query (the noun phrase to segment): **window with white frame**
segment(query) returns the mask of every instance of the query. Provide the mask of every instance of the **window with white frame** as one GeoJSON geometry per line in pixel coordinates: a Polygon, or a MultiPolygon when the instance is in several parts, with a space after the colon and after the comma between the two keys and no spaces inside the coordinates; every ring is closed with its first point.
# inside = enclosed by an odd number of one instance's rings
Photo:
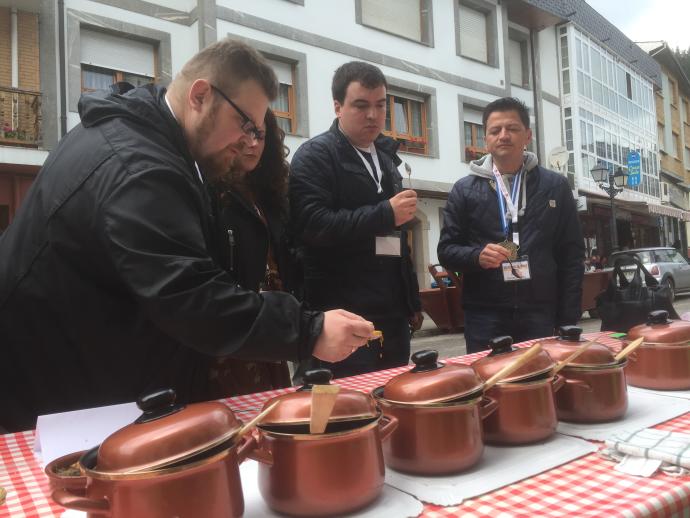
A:
{"type": "Polygon", "coordinates": [[[431,44],[431,30],[430,21],[431,0],[359,0],[357,4],[358,10],[358,23],[422,43],[431,44]]]}
{"type": "Polygon", "coordinates": [[[686,169],[690,171],[690,148],[686,147],[684,149],[684,164],[686,169]]]}
{"type": "Polygon", "coordinates": [[[480,158],[487,153],[485,138],[484,127],[480,124],[469,122],[464,122],[465,157],[467,161],[479,159],[480,158]]]}
{"type": "Polygon", "coordinates": [[[679,159],[681,155],[679,153],[680,147],[679,145],[680,137],[678,133],[672,132],[672,142],[673,156],[679,159]]]}
{"type": "Polygon", "coordinates": [[[425,155],[429,155],[429,141],[427,127],[427,102],[425,98],[416,96],[412,94],[392,92],[387,95],[387,109],[384,133],[400,142],[400,151],[425,155]]]}
{"type": "Polygon", "coordinates": [[[460,37],[460,52],[462,56],[482,62],[489,63],[489,47],[487,25],[487,13],[461,3],[459,5],[459,24],[458,29],[460,37]]]}
{"type": "Polygon", "coordinates": [[[295,72],[293,64],[271,59],[267,59],[268,62],[276,74],[279,84],[278,95],[275,100],[271,103],[271,108],[277,119],[278,124],[287,134],[295,134],[297,130],[296,101],[295,97],[294,84],[295,72]]]}
{"type": "Polygon", "coordinates": [[[463,122],[465,153],[465,162],[478,159],[487,153],[484,127],[482,121],[482,112],[477,109],[473,109],[469,107],[464,107],[463,112],[463,122]]]}
{"type": "MultiPolygon", "coordinates": [[[[582,178],[589,178],[589,171],[595,164],[603,164],[612,170],[620,167],[625,171],[627,167],[627,156],[630,151],[636,151],[640,154],[641,166],[641,182],[639,186],[626,188],[654,197],[658,196],[659,190],[658,152],[663,147],[664,131],[670,132],[670,128],[658,125],[656,120],[653,84],[649,78],[639,74],[605,48],[574,27],[559,28],[561,40],[561,72],[568,72],[570,94],[579,97],[577,104],[581,106],[572,112],[572,124],[568,125],[568,106],[563,107],[566,140],[569,132],[579,135],[580,150],[571,156],[575,163],[569,161],[568,172],[576,173],[582,178]],[[565,54],[568,48],[575,49],[571,60],[565,54]]],[[[671,142],[666,149],[670,153],[671,142]]],[[[562,95],[566,84],[562,84],[562,95]]]]}
{"type": "Polygon", "coordinates": [[[82,92],[108,89],[114,82],[125,81],[137,86],[154,82],[156,78],[155,67],[155,47],[151,43],[134,39],[117,36],[111,34],[88,29],[81,29],[80,33],[81,85],[82,92]]]}
{"type": "Polygon", "coordinates": [[[518,31],[511,29],[508,44],[507,56],[510,70],[510,80],[511,84],[522,88],[529,88],[529,75],[528,36],[518,31]]]}

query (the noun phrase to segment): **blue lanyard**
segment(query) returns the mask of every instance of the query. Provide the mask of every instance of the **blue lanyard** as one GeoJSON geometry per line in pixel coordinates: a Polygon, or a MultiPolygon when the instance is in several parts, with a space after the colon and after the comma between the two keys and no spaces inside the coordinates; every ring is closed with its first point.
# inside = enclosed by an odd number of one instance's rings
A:
{"type": "MultiPolygon", "coordinates": [[[[500,186],[496,185],[496,191],[498,200],[500,216],[504,234],[507,238],[509,235],[510,223],[507,217],[505,206],[505,202],[502,195],[500,186]]],[[[511,191],[511,199],[516,210],[520,209],[518,205],[520,194],[520,186],[522,178],[522,169],[515,177],[511,191]]]]}

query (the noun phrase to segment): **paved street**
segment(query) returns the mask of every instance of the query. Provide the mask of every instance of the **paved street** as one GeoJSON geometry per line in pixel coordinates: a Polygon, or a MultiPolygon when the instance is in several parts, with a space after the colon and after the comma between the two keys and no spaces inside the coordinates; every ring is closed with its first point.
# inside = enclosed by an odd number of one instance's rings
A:
{"type": "MultiPolygon", "coordinates": [[[[425,315],[425,320],[422,329],[412,338],[412,353],[424,349],[435,349],[439,351],[440,358],[462,355],[466,353],[465,342],[463,333],[446,333],[436,328],[431,318],[425,315]]],[[[679,315],[690,311],[690,295],[679,295],[674,303],[674,306],[679,315]]],[[[587,312],[580,324],[585,332],[591,332],[600,330],[600,320],[589,318],[587,312]]]]}

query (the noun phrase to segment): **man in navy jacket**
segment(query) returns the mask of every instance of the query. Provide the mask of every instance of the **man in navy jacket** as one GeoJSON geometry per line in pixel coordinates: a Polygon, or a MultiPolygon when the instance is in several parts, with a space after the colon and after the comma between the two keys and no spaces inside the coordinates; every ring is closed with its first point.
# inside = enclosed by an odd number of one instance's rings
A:
{"type": "Polygon", "coordinates": [[[584,242],[571,189],[564,176],[538,166],[536,155],[524,150],[532,137],[527,109],[521,101],[513,98],[502,98],[491,103],[484,109],[483,120],[489,154],[470,163],[470,174],[456,182],[448,197],[438,249],[439,262],[448,269],[462,273],[462,301],[465,314],[465,336],[468,352],[475,352],[487,348],[490,338],[509,334],[516,341],[553,335],[557,326],[577,323],[581,315],[581,296],[584,267],[584,242]]]}

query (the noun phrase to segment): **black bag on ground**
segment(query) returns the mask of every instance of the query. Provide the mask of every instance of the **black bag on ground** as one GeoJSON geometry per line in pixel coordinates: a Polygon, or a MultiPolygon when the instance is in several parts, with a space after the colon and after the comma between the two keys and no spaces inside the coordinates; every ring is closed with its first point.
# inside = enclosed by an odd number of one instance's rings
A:
{"type": "Polygon", "coordinates": [[[621,259],[617,260],[607,289],[596,297],[596,305],[601,321],[601,331],[608,331],[627,332],[630,328],[646,322],[649,312],[655,310],[667,310],[670,318],[678,319],[679,317],[671,302],[671,288],[667,286],[660,286],[658,282],[647,270],[637,257],[632,255],[626,255],[624,260],[626,264],[634,264],[636,269],[631,280],[627,280],[621,268],[621,259]],[[641,279],[644,274],[644,285],[641,279]]]}

